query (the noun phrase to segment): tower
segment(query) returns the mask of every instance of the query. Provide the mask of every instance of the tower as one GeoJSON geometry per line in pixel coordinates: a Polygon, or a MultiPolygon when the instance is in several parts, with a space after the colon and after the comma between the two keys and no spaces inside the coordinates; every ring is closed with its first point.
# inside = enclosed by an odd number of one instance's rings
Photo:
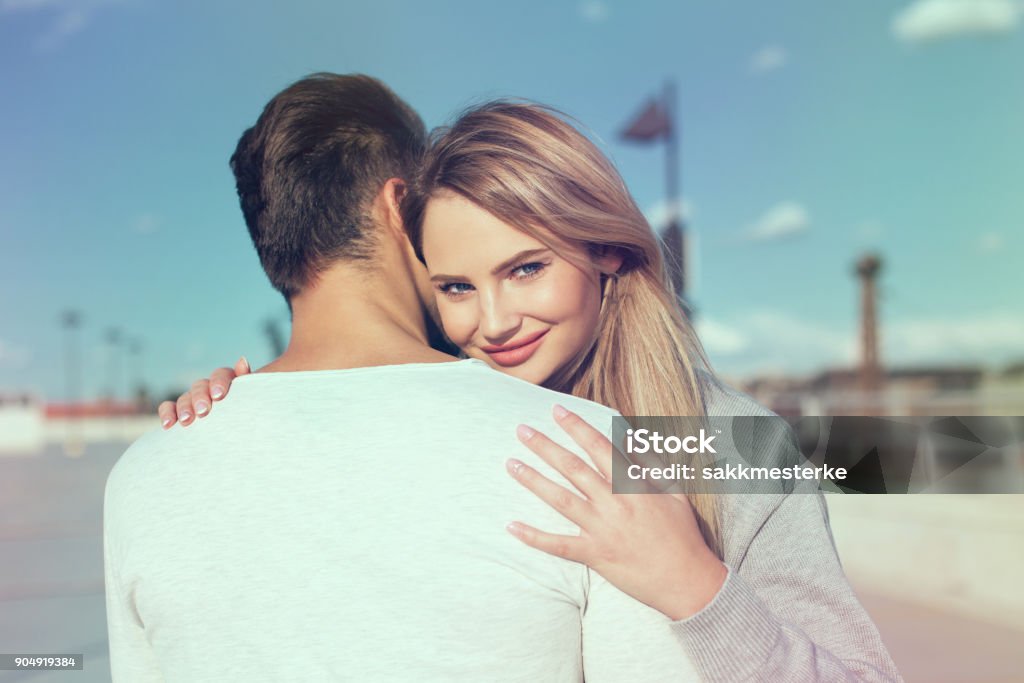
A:
{"type": "Polygon", "coordinates": [[[857,262],[855,271],[861,282],[861,342],[860,387],[869,396],[877,395],[882,386],[882,372],[878,352],[877,321],[876,303],[877,299],[876,279],[882,264],[880,256],[874,253],[864,254],[857,262]]]}

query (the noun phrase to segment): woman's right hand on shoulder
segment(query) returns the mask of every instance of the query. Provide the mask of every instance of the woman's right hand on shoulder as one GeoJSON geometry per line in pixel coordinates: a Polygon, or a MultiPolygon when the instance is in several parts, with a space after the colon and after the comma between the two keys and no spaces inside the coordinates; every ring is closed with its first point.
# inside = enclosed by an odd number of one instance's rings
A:
{"type": "Polygon", "coordinates": [[[252,371],[246,358],[242,356],[233,368],[224,367],[214,370],[209,378],[196,381],[190,390],[182,394],[176,401],[163,401],[158,408],[158,415],[165,430],[179,422],[184,428],[191,424],[197,417],[202,418],[209,414],[212,409],[213,403],[226,397],[232,382],[236,377],[248,374],[252,371]]]}

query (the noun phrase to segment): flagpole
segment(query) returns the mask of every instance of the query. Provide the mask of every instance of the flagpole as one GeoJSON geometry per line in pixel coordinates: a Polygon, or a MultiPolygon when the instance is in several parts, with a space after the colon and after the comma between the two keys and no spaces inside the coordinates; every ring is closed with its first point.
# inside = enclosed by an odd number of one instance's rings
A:
{"type": "Polygon", "coordinates": [[[663,104],[669,123],[666,139],[666,188],[670,210],[674,212],[677,206],[679,197],[678,137],[676,130],[677,123],[676,108],[675,83],[669,79],[664,86],[663,99],[663,104]]]}
{"type": "Polygon", "coordinates": [[[663,238],[670,258],[671,278],[679,304],[688,316],[692,315],[692,308],[687,300],[686,283],[686,251],[685,226],[680,197],[680,171],[678,151],[680,137],[676,112],[676,97],[674,80],[669,79],[664,85],[662,106],[667,120],[667,131],[665,136],[666,150],[666,188],[669,211],[669,223],[664,229],[663,238]]]}
{"type": "Polygon", "coordinates": [[[669,279],[679,304],[688,316],[692,316],[693,311],[686,299],[686,277],[685,270],[686,258],[685,227],[681,209],[680,186],[679,141],[681,137],[677,127],[675,82],[669,78],[665,83],[661,96],[652,98],[621,134],[624,140],[646,143],[663,141],[666,147],[665,168],[666,197],[669,219],[660,232],[669,279]]]}

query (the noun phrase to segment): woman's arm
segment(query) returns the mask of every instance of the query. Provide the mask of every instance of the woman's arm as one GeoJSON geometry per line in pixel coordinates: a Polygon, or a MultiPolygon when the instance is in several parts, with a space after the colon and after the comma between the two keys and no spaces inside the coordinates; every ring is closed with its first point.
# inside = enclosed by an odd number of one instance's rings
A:
{"type": "Polygon", "coordinates": [[[902,681],[875,627],[855,596],[841,568],[828,524],[824,498],[819,491],[799,491],[785,495],[735,494],[725,497],[731,510],[725,517],[742,528],[734,530],[726,551],[727,579],[711,603],[697,614],[670,625],[704,677],[711,681],[902,681]]]}
{"type": "MultiPolygon", "coordinates": [[[[661,612],[703,678],[713,681],[902,681],[874,626],[855,597],[841,569],[829,528],[822,495],[813,484],[789,494],[722,494],[726,530],[725,563],[711,564],[689,510],[675,505],[679,497],[669,494],[610,494],[612,446],[605,436],[573,414],[555,418],[597,465],[596,471],[576,456],[533,430],[520,431],[520,440],[575,485],[579,494],[561,487],[519,461],[510,461],[509,472],[521,483],[581,528],[579,536],[557,536],[516,523],[509,530],[532,547],[587,565],[619,590],[661,612]]],[[[775,443],[764,443],[765,448],[780,447],[775,443]]]]}

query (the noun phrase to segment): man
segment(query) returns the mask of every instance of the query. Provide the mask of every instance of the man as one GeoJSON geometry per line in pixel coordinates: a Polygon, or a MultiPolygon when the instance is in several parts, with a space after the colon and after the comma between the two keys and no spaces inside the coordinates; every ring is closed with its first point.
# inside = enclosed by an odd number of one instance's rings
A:
{"type": "MultiPolygon", "coordinates": [[[[294,313],[288,350],[261,371],[234,382],[231,400],[193,429],[151,432],[133,445],[110,474],[105,501],[105,555],[112,673],[115,681],[287,681],[354,680],[579,681],[620,680],[697,680],[692,666],[660,614],[594,578],[585,567],[531,549],[504,532],[505,523],[520,518],[554,533],[574,533],[574,527],[506,475],[503,464],[507,456],[524,453],[513,428],[525,422],[559,435],[549,411],[557,399],[595,425],[608,425],[612,410],[507,378],[477,361],[459,361],[429,346],[429,282],[403,230],[398,206],[425,142],[424,126],[412,110],[379,82],[367,77],[320,74],[298,81],[271,100],[255,126],[243,135],[231,160],[245,219],[263,267],[294,313]]],[[[554,471],[534,461],[548,476],[564,482],[554,471]]]]}

